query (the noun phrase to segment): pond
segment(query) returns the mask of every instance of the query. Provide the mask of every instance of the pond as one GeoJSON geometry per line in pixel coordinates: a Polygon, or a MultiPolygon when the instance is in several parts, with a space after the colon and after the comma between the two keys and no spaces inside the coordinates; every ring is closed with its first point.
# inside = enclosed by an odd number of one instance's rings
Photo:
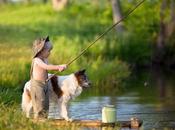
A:
{"type": "MultiPolygon", "coordinates": [[[[175,130],[175,74],[170,72],[166,72],[160,69],[155,69],[135,72],[130,78],[126,80],[125,87],[121,87],[123,88],[117,92],[114,91],[118,86],[109,87],[110,90],[97,95],[95,92],[97,88],[94,86],[87,90],[83,91],[83,94],[75,100],[70,103],[69,111],[72,118],[77,119],[101,119],[101,111],[104,106],[108,104],[112,104],[115,105],[117,111],[116,116],[117,120],[128,120],[132,117],[137,117],[143,120],[143,124],[140,130],[147,130],[154,129],[158,130],[162,129],[171,130],[175,130]]],[[[102,87],[97,89],[103,89],[102,87]]],[[[109,86],[104,86],[107,87],[109,86]]]]}

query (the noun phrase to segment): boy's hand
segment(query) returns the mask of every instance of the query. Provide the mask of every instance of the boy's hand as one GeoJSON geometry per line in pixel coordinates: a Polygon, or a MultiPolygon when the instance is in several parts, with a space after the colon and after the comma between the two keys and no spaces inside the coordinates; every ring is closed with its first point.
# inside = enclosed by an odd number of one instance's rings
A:
{"type": "Polygon", "coordinates": [[[67,65],[65,64],[61,64],[63,65],[58,65],[58,69],[60,72],[64,71],[67,67],[67,65]]]}

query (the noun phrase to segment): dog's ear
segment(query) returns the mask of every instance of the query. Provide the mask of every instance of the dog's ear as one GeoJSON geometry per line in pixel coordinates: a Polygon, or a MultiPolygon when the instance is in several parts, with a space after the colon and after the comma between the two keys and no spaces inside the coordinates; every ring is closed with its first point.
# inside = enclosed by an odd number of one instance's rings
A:
{"type": "Polygon", "coordinates": [[[86,70],[87,69],[84,69],[82,70],[79,71],[84,74],[86,70]]]}
{"type": "Polygon", "coordinates": [[[86,70],[84,69],[82,70],[80,70],[74,73],[76,76],[84,74],[86,70]]]}
{"type": "Polygon", "coordinates": [[[74,73],[76,75],[74,76],[79,76],[80,75],[80,71],[78,71],[74,73]]]}
{"type": "Polygon", "coordinates": [[[49,37],[48,35],[45,39],[45,42],[49,42],[50,40],[49,41],[49,37]]]}

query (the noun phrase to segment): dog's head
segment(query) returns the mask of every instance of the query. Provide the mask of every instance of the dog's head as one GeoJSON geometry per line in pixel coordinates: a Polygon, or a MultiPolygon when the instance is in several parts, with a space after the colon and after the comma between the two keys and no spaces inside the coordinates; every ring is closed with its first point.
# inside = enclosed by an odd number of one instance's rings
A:
{"type": "Polygon", "coordinates": [[[91,84],[87,77],[87,75],[85,73],[86,70],[84,69],[82,70],[80,70],[74,73],[75,76],[77,80],[79,85],[83,88],[87,88],[90,87],[91,84]]]}

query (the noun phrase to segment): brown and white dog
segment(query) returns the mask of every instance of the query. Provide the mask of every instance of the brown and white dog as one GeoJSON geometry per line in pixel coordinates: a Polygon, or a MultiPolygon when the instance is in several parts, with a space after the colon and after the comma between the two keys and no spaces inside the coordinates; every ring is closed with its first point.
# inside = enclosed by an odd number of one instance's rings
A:
{"type": "MultiPolygon", "coordinates": [[[[81,70],[79,71],[78,71],[69,75],[63,76],[56,76],[52,77],[50,81],[48,82],[49,104],[49,109],[48,118],[52,118],[57,119],[63,118],[68,121],[72,121],[72,119],[70,117],[69,119],[67,107],[69,101],[80,95],[83,89],[84,88],[88,88],[90,85],[90,83],[85,73],[85,70],[81,70]]],[[[30,81],[29,81],[25,84],[24,89],[22,96],[22,109],[24,113],[25,113],[27,117],[30,117],[32,112],[32,104],[30,90],[30,81]]]]}

